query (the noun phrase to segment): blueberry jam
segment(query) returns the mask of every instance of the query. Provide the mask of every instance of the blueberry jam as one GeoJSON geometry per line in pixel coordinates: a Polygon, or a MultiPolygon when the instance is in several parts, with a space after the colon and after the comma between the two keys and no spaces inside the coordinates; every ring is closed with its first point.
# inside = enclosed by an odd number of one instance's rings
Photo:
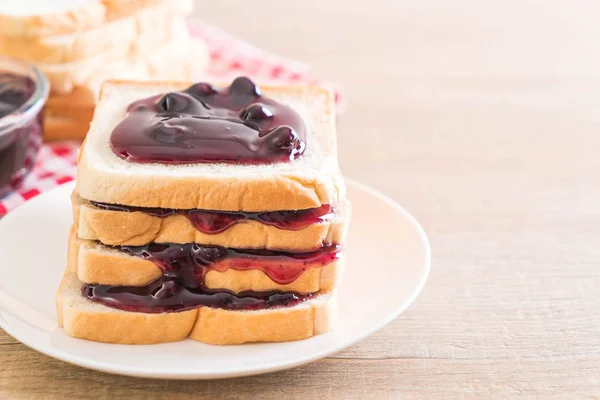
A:
{"type": "Polygon", "coordinates": [[[182,285],[175,279],[163,277],[144,287],[111,286],[101,285],[83,285],[82,294],[89,299],[109,307],[131,312],[155,313],[184,311],[203,306],[233,310],[254,310],[281,307],[290,307],[311,298],[312,294],[303,295],[289,292],[285,293],[273,291],[265,292],[247,292],[235,294],[227,291],[220,290],[216,292],[200,289],[189,288],[182,285]]]}
{"type": "Polygon", "coordinates": [[[289,107],[262,95],[259,87],[246,77],[240,77],[235,79],[229,87],[219,91],[207,83],[197,83],[180,92],[172,92],[140,100],[129,105],[126,116],[113,130],[111,138],[111,148],[116,155],[131,162],[172,164],[216,162],[259,164],[290,161],[302,155],[306,146],[306,128],[299,114],[289,107]]]}
{"type": "Polygon", "coordinates": [[[273,281],[280,284],[293,283],[306,269],[324,266],[338,259],[341,249],[339,245],[327,245],[316,251],[305,253],[293,253],[264,250],[242,250],[230,249],[218,246],[203,246],[196,244],[162,244],[152,243],[145,246],[121,246],[115,248],[128,254],[154,262],[163,272],[163,276],[144,287],[115,286],[86,284],[83,288],[83,295],[92,300],[114,308],[149,313],[186,310],[202,306],[215,307],[236,310],[250,310],[295,305],[311,296],[273,291],[265,292],[247,292],[235,294],[222,290],[212,290],[205,287],[204,282],[206,273],[211,269],[222,271],[231,268],[238,270],[260,269],[273,281]]]}
{"type": "Polygon", "coordinates": [[[257,249],[234,249],[217,246],[205,246],[193,243],[185,244],[170,244],[151,243],[144,246],[118,246],[114,248],[136,257],[142,258],[153,262],[162,270],[164,275],[176,279],[181,282],[187,287],[200,288],[204,287],[204,278],[209,269],[223,271],[229,268],[240,270],[260,269],[273,281],[280,284],[287,284],[293,282],[307,269],[326,265],[338,259],[342,248],[338,245],[326,245],[317,250],[310,252],[296,253],[257,249]]]}
{"type": "Polygon", "coordinates": [[[176,214],[185,215],[197,230],[206,234],[218,234],[238,223],[252,220],[284,230],[296,230],[303,229],[313,224],[329,221],[334,215],[334,210],[330,205],[326,204],[316,208],[300,210],[262,212],[232,212],[201,210],[195,209],[189,210],[137,207],[93,202],[90,203],[96,207],[111,211],[130,212],[141,212],[161,218],[176,214]]]}
{"type": "MultiPolygon", "coordinates": [[[[8,128],[0,132],[0,197],[4,196],[19,186],[33,166],[42,141],[43,131],[43,114],[41,110],[37,115],[20,123],[10,123],[15,127],[8,128]]],[[[12,118],[12,114],[27,102],[32,96],[35,90],[35,82],[27,77],[5,72],[0,72],[0,123],[2,118],[12,118]]]]}

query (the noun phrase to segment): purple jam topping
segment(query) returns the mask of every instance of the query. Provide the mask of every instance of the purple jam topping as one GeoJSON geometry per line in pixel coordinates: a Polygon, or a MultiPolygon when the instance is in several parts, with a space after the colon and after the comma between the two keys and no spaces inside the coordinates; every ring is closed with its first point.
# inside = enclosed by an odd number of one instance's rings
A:
{"type": "Polygon", "coordinates": [[[235,79],[229,87],[219,91],[207,83],[198,83],[180,92],[172,92],[136,101],[129,106],[127,115],[113,130],[111,138],[111,148],[116,155],[131,162],[172,164],[225,162],[230,163],[260,164],[291,161],[303,154],[306,146],[306,129],[301,117],[291,108],[261,94],[260,88],[247,78],[241,77],[235,79]]]}

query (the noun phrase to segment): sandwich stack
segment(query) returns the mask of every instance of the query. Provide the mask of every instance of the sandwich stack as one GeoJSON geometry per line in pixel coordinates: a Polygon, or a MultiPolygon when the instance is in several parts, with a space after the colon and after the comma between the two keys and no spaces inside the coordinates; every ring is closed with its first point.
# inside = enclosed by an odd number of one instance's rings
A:
{"type": "Polygon", "coordinates": [[[36,64],[48,77],[51,85],[51,92],[46,109],[45,136],[47,140],[72,139],[82,139],[88,131],[101,84],[104,80],[112,78],[144,80],[163,79],[191,80],[205,70],[209,61],[208,47],[201,39],[189,37],[184,18],[192,9],[192,0],[17,0],[0,2],[0,54],[22,59],[36,64]]]}
{"type": "Polygon", "coordinates": [[[241,76],[228,86],[199,83],[108,81],[103,85],[93,121],[79,157],[77,186],[72,196],[74,223],[70,236],[68,264],[56,298],[58,321],[68,335],[89,340],[113,343],[144,344],[177,341],[187,337],[211,344],[229,344],[299,340],[331,330],[336,317],[336,296],[343,269],[345,239],[351,211],[337,161],[334,98],[329,90],[308,86],[260,86],[241,76]]]}

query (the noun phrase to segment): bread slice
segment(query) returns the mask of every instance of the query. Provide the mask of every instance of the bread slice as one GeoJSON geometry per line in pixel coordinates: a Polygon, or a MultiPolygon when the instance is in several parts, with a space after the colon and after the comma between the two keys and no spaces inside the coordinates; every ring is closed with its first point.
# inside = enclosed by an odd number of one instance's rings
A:
{"type": "Polygon", "coordinates": [[[45,123],[45,140],[50,141],[85,138],[93,115],[96,97],[102,82],[105,78],[118,76],[127,77],[136,77],[140,80],[165,79],[180,77],[190,79],[205,70],[208,65],[209,57],[207,46],[201,39],[194,38],[189,41],[180,42],[175,45],[164,46],[147,55],[145,59],[139,60],[133,64],[121,63],[121,70],[115,71],[105,71],[83,85],[75,88],[72,93],[60,95],[52,92],[46,107],[47,117],[45,123]]]}
{"type": "Polygon", "coordinates": [[[187,337],[211,344],[237,344],[249,342],[274,342],[298,340],[327,332],[334,326],[337,309],[337,291],[323,292],[310,299],[293,307],[279,308],[255,311],[234,311],[204,307],[188,311],[152,314],[121,311],[90,301],[81,295],[82,283],[77,277],[76,262],[70,261],[77,256],[77,246],[69,246],[69,261],[56,296],[56,306],[58,322],[67,334],[74,337],[101,342],[128,344],[149,344],[179,341],[187,337]]]}
{"type": "MultiPolygon", "coordinates": [[[[0,35],[7,36],[26,36],[39,38],[44,36],[70,34],[96,28],[101,26],[108,22],[134,14],[138,9],[154,7],[168,0],[33,0],[22,0],[18,1],[0,1],[0,35]]],[[[187,14],[191,12],[194,3],[190,0],[177,5],[182,13],[187,14]]]]}
{"type": "Polygon", "coordinates": [[[91,80],[80,86],[74,87],[70,92],[61,94],[57,93],[52,93],[49,97],[46,104],[46,110],[52,110],[52,112],[57,113],[66,112],[73,113],[83,109],[87,110],[92,109],[92,114],[95,107],[100,87],[102,83],[105,79],[109,79],[110,74],[105,73],[95,77],[91,80]]]}
{"type": "Polygon", "coordinates": [[[185,25],[181,13],[190,8],[190,0],[180,0],[170,1],[164,0],[151,7],[136,9],[134,14],[110,22],[96,28],[72,34],[62,35],[44,36],[40,38],[0,36],[0,53],[38,63],[53,64],[68,63],[93,58],[105,53],[113,52],[127,57],[137,46],[140,52],[149,50],[157,43],[164,43],[172,39],[172,33],[176,24],[185,25]]]}
{"type": "Polygon", "coordinates": [[[46,121],[49,119],[61,119],[70,121],[74,123],[80,123],[86,125],[86,134],[93,116],[94,108],[72,108],[68,107],[64,109],[58,109],[46,107],[45,113],[45,117],[46,121]]]}
{"type": "Polygon", "coordinates": [[[87,111],[94,110],[102,83],[106,80],[112,78],[144,80],[155,79],[197,79],[205,71],[209,64],[210,58],[208,47],[202,39],[194,37],[189,40],[183,40],[176,44],[172,43],[162,46],[147,53],[141,58],[127,62],[121,62],[115,67],[100,72],[79,86],[73,87],[69,93],[52,93],[47,102],[46,108],[56,114],[64,112],[70,115],[83,110],[87,111]]]}
{"type": "Polygon", "coordinates": [[[83,199],[107,203],[147,207],[257,212],[262,211],[307,209],[326,204],[337,205],[345,196],[345,189],[337,161],[334,102],[332,93],[324,88],[309,86],[260,86],[264,94],[295,109],[302,116],[307,127],[307,148],[302,156],[291,162],[260,165],[213,163],[202,163],[178,165],[169,165],[154,163],[134,163],[121,159],[112,152],[110,145],[110,137],[114,128],[124,117],[127,106],[137,100],[158,94],[187,88],[192,83],[160,82],[145,83],[122,81],[109,81],[104,84],[89,132],[81,151],[78,169],[78,192],[83,199]]]}
{"type": "Polygon", "coordinates": [[[206,234],[197,230],[184,215],[173,215],[163,218],[140,212],[126,212],[112,211],[96,207],[74,192],[72,198],[74,221],[80,238],[99,241],[112,246],[122,245],[141,246],[152,242],[159,243],[196,243],[234,248],[262,248],[271,250],[292,251],[298,252],[314,250],[323,244],[344,243],[350,217],[350,203],[344,200],[335,210],[335,215],[332,219],[297,230],[285,230],[263,224],[258,221],[249,221],[237,223],[223,232],[215,234],[206,234]]]}
{"type": "MultiPolygon", "coordinates": [[[[191,39],[182,19],[177,19],[168,27],[171,29],[157,29],[157,32],[137,40],[134,46],[114,46],[108,51],[83,60],[62,64],[52,64],[38,63],[37,65],[48,77],[51,87],[51,93],[65,94],[71,91],[74,87],[82,85],[97,78],[97,76],[114,77],[123,77],[138,76],[126,70],[132,65],[144,72],[150,72],[156,69],[154,63],[167,72],[166,62],[163,58],[164,49],[169,49],[167,57],[173,56],[190,56],[190,44],[196,42],[204,43],[199,39],[191,39]],[[143,60],[142,65],[136,65],[143,60]]],[[[202,52],[202,60],[208,58],[207,52],[202,52]]]]}
{"type": "Polygon", "coordinates": [[[84,138],[89,128],[89,121],[85,122],[85,121],[73,119],[69,117],[64,117],[53,115],[47,115],[44,120],[44,141],[54,141],[78,139],[84,138]]]}

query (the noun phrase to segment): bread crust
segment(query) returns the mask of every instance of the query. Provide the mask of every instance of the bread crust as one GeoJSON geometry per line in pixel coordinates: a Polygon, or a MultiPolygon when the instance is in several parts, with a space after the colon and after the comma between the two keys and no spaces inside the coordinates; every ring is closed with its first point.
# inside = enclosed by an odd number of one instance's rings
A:
{"type": "MultiPolygon", "coordinates": [[[[44,13],[39,15],[27,15],[19,16],[0,13],[0,34],[7,36],[16,36],[36,38],[40,38],[45,36],[70,34],[100,27],[108,22],[131,15],[142,8],[156,7],[167,0],[92,0],[87,2],[82,6],[57,12],[44,13]]],[[[193,8],[193,0],[178,0],[178,6],[182,13],[190,13],[193,8]]]]}
{"type": "Polygon", "coordinates": [[[46,107],[45,114],[45,118],[66,119],[85,124],[88,128],[91,120],[93,116],[94,108],[66,108],[62,110],[58,110],[52,107],[46,107]]]}
{"type": "MultiPolygon", "coordinates": [[[[321,175],[308,178],[290,175],[267,175],[251,177],[242,180],[234,176],[218,179],[210,177],[193,178],[174,176],[168,180],[149,179],[140,181],[125,174],[110,174],[90,167],[83,155],[78,167],[78,176],[84,176],[78,182],[78,189],[82,197],[100,202],[150,207],[193,209],[209,209],[213,210],[258,212],[262,211],[316,208],[324,204],[336,204],[344,195],[343,180],[338,174],[326,176],[321,175]],[[169,193],[169,197],[165,198],[163,193],[169,193]]],[[[84,146],[81,153],[85,154],[84,146]]]]}
{"type": "MultiPolygon", "coordinates": [[[[86,283],[110,285],[115,286],[145,286],[161,276],[162,272],[153,262],[105,247],[95,242],[78,239],[74,232],[70,239],[70,245],[78,252],[77,257],[68,261],[75,262],[79,280],[86,283]]],[[[264,291],[277,290],[286,292],[309,293],[332,290],[339,285],[343,269],[343,258],[322,267],[309,268],[305,271],[294,281],[288,284],[279,284],[273,281],[263,272],[259,270],[243,270],[227,269],[223,271],[209,270],[205,277],[206,288],[214,289],[225,289],[236,293],[246,291],[264,291]]]]}
{"type": "Polygon", "coordinates": [[[237,223],[223,232],[216,234],[206,234],[198,231],[184,215],[174,215],[162,218],[139,212],[123,212],[106,210],[94,206],[74,192],[72,198],[74,220],[80,239],[95,240],[108,245],[126,245],[139,246],[153,242],[160,243],[198,243],[208,245],[216,245],[233,248],[255,248],[286,251],[310,251],[320,247],[324,244],[343,243],[347,232],[350,214],[350,205],[345,201],[336,211],[334,218],[324,222],[311,225],[301,230],[285,230],[263,224],[257,221],[249,221],[237,223]]]}
{"type": "Polygon", "coordinates": [[[44,118],[44,141],[55,141],[77,139],[83,139],[89,130],[89,122],[74,120],[68,117],[64,117],[49,115],[44,118]]]}
{"type": "Polygon", "coordinates": [[[283,308],[275,310],[251,312],[230,311],[205,307],[199,309],[197,320],[190,334],[190,338],[206,343],[218,345],[239,344],[250,342],[280,342],[300,340],[324,333],[332,329],[335,322],[337,303],[337,298],[334,293],[328,302],[316,306],[283,308]]]}
{"type": "Polygon", "coordinates": [[[70,92],[61,94],[56,93],[52,93],[49,97],[46,104],[46,109],[51,110],[56,113],[69,109],[69,112],[75,112],[82,109],[90,110],[94,110],[101,84],[101,82],[95,79],[93,81],[87,82],[85,85],[74,87],[70,92]]]}
{"type": "Polygon", "coordinates": [[[323,293],[318,297],[292,307],[255,311],[232,311],[202,307],[198,309],[180,312],[152,314],[120,311],[87,300],[81,294],[82,283],[78,280],[72,259],[77,257],[77,247],[70,245],[68,255],[69,261],[56,296],[56,306],[59,325],[63,328],[66,334],[78,338],[107,343],[134,344],[149,344],[179,341],[188,336],[204,343],[224,345],[251,342],[274,342],[298,340],[327,332],[334,326],[337,309],[337,292],[323,293]]]}

